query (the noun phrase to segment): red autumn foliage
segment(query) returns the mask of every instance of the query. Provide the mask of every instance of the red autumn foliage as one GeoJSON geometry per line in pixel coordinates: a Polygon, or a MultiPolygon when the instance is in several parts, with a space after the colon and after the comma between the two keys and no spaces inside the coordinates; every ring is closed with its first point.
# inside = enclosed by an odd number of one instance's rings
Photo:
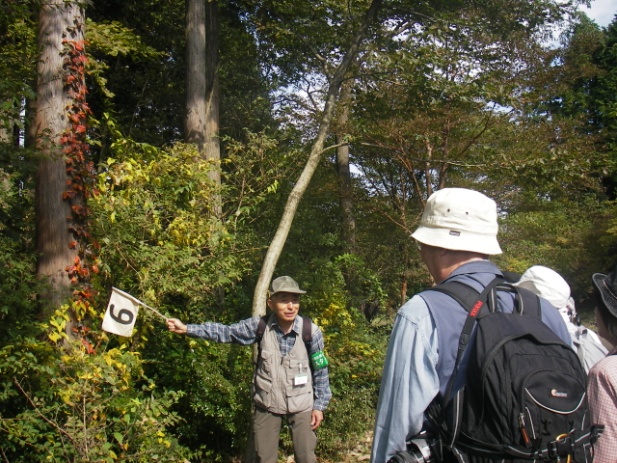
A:
{"type": "MultiPolygon", "coordinates": [[[[90,211],[86,204],[87,198],[98,193],[94,187],[96,174],[93,162],[89,159],[90,153],[87,137],[88,125],[87,120],[92,111],[86,102],[87,88],[85,84],[85,72],[87,61],[84,42],[67,39],[63,40],[65,58],[64,67],[67,72],[63,82],[73,101],[72,105],[67,110],[67,116],[72,126],[59,139],[65,159],[67,178],[67,188],[63,194],[63,199],[71,202],[71,213],[69,229],[74,238],[68,243],[69,248],[79,250],[72,266],[67,266],[66,270],[70,280],[76,287],[73,293],[74,298],[87,306],[91,304],[95,295],[90,282],[91,273],[99,273],[96,256],[92,250],[101,247],[92,238],[88,231],[90,211]]],[[[89,328],[79,325],[80,329],[74,333],[79,336],[88,354],[95,353],[94,347],[86,338],[89,328]]]]}

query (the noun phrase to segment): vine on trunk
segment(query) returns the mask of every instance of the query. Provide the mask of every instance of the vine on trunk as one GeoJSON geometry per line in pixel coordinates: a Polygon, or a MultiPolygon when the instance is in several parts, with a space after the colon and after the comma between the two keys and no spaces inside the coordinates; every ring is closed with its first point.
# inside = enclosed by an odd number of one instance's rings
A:
{"type": "Polygon", "coordinates": [[[92,303],[95,293],[90,280],[92,273],[98,273],[97,251],[100,247],[89,232],[89,223],[91,211],[87,204],[88,198],[99,193],[95,187],[96,170],[90,156],[90,149],[87,140],[88,121],[91,111],[86,100],[87,89],[85,81],[85,72],[87,60],[84,41],[63,39],[65,72],[64,79],[65,89],[73,101],[67,108],[67,116],[72,126],[61,135],[60,142],[66,163],[67,181],[67,188],[63,195],[63,199],[71,202],[70,230],[74,238],[68,245],[78,251],[73,264],[65,267],[71,282],[75,287],[71,305],[78,323],[73,331],[82,337],[82,341],[89,353],[94,351],[92,345],[86,340],[85,336],[89,330],[82,323],[88,314],[94,314],[92,303]]]}

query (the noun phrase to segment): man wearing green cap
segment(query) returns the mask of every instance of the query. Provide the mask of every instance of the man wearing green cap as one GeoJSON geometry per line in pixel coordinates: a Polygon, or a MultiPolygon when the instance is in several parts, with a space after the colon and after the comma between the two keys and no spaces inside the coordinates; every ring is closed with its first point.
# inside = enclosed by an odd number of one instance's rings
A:
{"type": "Polygon", "coordinates": [[[296,463],[316,463],[315,449],[317,440],[315,432],[323,420],[323,413],[331,399],[327,362],[323,356],[324,344],[323,334],[317,326],[311,323],[311,341],[306,347],[302,340],[304,318],[298,315],[300,307],[300,295],[305,293],[290,276],[282,276],[272,281],[267,304],[271,311],[262,336],[257,336],[261,317],[257,316],[229,325],[212,322],[186,325],[176,318],[167,319],[167,326],[170,332],[213,341],[246,345],[260,342],[260,351],[254,377],[253,398],[256,404],[253,427],[256,454],[258,463],[276,463],[278,459],[278,443],[282,421],[285,416],[291,428],[296,463]]]}

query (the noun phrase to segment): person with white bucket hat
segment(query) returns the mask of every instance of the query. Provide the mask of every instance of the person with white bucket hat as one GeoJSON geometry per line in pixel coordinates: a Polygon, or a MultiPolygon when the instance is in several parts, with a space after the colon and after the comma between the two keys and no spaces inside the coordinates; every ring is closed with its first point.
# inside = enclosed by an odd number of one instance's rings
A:
{"type": "MultiPolygon", "coordinates": [[[[371,463],[387,463],[394,455],[407,451],[407,441],[424,430],[426,413],[433,400],[444,395],[454,367],[461,332],[468,314],[464,307],[446,294],[430,289],[415,295],[399,309],[395,320],[386,355],[377,409],[371,458],[371,463]]],[[[494,201],[478,191],[461,188],[446,188],[433,193],[428,199],[418,227],[411,236],[418,242],[421,257],[436,285],[448,281],[461,282],[479,293],[502,272],[488,258],[502,252],[497,239],[498,232],[497,205],[494,201]]],[[[570,345],[570,337],[561,316],[543,299],[542,320],[565,342],[570,345]]],[[[512,297],[499,302],[501,311],[512,312],[514,305],[512,297]]]]}
{"type": "Polygon", "coordinates": [[[593,365],[606,356],[607,350],[596,333],[579,323],[574,300],[571,296],[571,290],[569,285],[559,273],[545,266],[535,265],[526,270],[514,285],[520,287],[525,288],[546,299],[558,310],[565,322],[572,339],[573,346],[577,353],[587,373],[593,365]]]}

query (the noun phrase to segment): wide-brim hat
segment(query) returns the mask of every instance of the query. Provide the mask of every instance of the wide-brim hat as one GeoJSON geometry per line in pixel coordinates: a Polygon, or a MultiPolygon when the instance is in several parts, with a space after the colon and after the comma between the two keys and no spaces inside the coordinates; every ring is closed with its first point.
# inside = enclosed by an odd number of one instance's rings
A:
{"type": "Polygon", "coordinates": [[[432,194],[427,201],[419,226],[411,236],[421,243],[445,249],[474,252],[486,255],[494,255],[503,253],[497,241],[498,226],[497,219],[497,207],[495,201],[477,191],[461,188],[444,188],[432,194]]]}
{"type": "Polygon", "coordinates": [[[592,280],[601,298],[603,304],[612,315],[617,318],[617,267],[615,270],[607,275],[599,273],[592,274],[592,280]]]}
{"type": "Polygon", "coordinates": [[[277,278],[272,281],[270,291],[270,295],[283,292],[297,294],[304,294],[307,292],[300,289],[298,283],[289,276],[282,276],[277,278]]]}
{"type": "Polygon", "coordinates": [[[527,269],[523,274],[518,282],[514,283],[515,286],[525,288],[549,301],[553,306],[559,309],[567,306],[569,301],[571,291],[570,287],[564,278],[555,271],[547,267],[539,265],[535,265],[527,269]]]}

